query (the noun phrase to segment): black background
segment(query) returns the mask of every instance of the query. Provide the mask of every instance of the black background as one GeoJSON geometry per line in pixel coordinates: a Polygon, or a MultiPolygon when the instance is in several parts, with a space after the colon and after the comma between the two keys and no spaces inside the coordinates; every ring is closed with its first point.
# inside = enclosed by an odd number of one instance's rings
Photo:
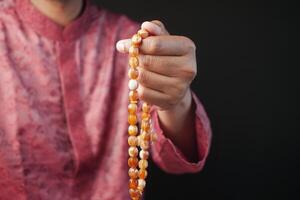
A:
{"type": "Polygon", "coordinates": [[[299,157],[294,154],[300,151],[296,141],[290,138],[290,133],[295,135],[287,117],[289,104],[284,103],[283,99],[289,98],[286,88],[281,84],[287,76],[289,38],[290,26],[297,26],[288,22],[288,5],[282,1],[218,1],[214,0],[204,1],[168,1],[158,0],[142,1],[98,0],[99,4],[110,10],[128,15],[132,19],[141,22],[145,20],[159,19],[164,22],[170,33],[190,37],[197,45],[198,76],[191,86],[204,104],[212,123],[213,137],[211,152],[204,170],[197,174],[190,174],[177,176],[168,174],[161,171],[152,163],[147,187],[146,200],[175,199],[201,199],[210,200],[218,199],[222,200],[287,199],[296,199],[296,185],[292,180],[297,180],[296,171],[299,166],[299,157]]]}

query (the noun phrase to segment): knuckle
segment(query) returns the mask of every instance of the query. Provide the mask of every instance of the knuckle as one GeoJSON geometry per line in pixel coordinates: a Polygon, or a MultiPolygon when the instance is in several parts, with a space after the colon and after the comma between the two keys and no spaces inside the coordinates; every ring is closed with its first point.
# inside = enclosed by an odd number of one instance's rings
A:
{"type": "Polygon", "coordinates": [[[146,71],[141,68],[139,70],[139,78],[138,76],[139,82],[143,84],[143,83],[147,83],[148,79],[148,75],[146,71]]]}
{"type": "Polygon", "coordinates": [[[182,83],[180,85],[179,83],[175,89],[176,89],[176,95],[179,99],[181,97],[185,88],[182,83]]]}
{"type": "Polygon", "coordinates": [[[153,63],[153,57],[149,55],[144,55],[142,61],[142,63],[141,63],[144,67],[148,67],[152,65],[153,63]]]}
{"type": "Polygon", "coordinates": [[[194,51],[196,50],[196,45],[194,41],[189,38],[187,38],[188,42],[188,48],[194,51]]]}
{"type": "Polygon", "coordinates": [[[171,95],[169,97],[168,95],[167,105],[170,107],[172,107],[176,105],[177,103],[177,98],[171,95]]]}
{"type": "Polygon", "coordinates": [[[171,87],[167,89],[169,90],[167,91],[170,91],[170,94],[177,96],[178,95],[182,92],[183,86],[182,88],[182,83],[180,82],[176,83],[171,87]]]}
{"type": "Polygon", "coordinates": [[[160,26],[164,26],[164,23],[163,25],[162,21],[156,19],[156,20],[151,21],[159,25],[160,26]]]}
{"type": "Polygon", "coordinates": [[[150,40],[149,45],[149,51],[153,53],[155,52],[159,52],[162,48],[162,44],[158,38],[150,40]]]}
{"type": "Polygon", "coordinates": [[[162,21],[158,20],[154,20],[153,23],[157,24],[160,28],[165,29],[164,23],[162,21]]]}
{"type": "Polygon", "coordinates": [[[187,37],[183,36],[182,35],[187,51],[188,52],[192,52],[196,51],[196,45],[194,41],[187,37]]]}
{"type": "Polygon", "coordinates": [[[183,77],[189,80],[194,80],[197,75],[197,67],[195,66],[190,66],[188,67],[187,67],[182,71],[183,77]]]}

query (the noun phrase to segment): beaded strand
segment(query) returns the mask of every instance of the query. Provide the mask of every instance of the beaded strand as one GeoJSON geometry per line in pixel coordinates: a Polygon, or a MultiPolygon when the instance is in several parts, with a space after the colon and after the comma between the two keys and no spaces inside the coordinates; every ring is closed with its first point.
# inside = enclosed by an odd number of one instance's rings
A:
{"type": "Polygon", "coordinates": [[[129,67],[128,75],[130,80],[128,84],[129,90],[128,121],[129,125],[128,130],[128,141],[129,147],[128,152],[129,156],[128,163],[129,169],[128,173],[129,177],[129,194],[132,200],[140,200],[146,185],[146,179],[148,172],[147,172],[149,153],[150,142],[154,140],[155,135],[151,130],[152,128],[150,110],[151,107],[148,103],[144,102],[142,106],[142,119],[141,123],[140,134],[139,134],[139,129],[137,125],[138,121],[138,101],[139,101],[137,89],[138,87],[138,81],[137,81],[139,73],[137,68],[139,65],[139,61],[138,57],[142,40],[146,38],[149,34],[146,30],[140,29],[131,39],[131,45],[129,49],[129,67]]]}

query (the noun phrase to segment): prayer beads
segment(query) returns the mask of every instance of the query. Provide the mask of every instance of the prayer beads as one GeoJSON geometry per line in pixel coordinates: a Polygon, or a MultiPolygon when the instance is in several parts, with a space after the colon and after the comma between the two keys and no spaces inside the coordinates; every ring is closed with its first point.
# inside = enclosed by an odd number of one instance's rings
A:
{"type": "Polygon", "coordinates": [[[129,181],[129,195],[132,200],[140,200],[144,191],[146,184],[146,178],[148,174],[147,169],[148,165],[149,151],[150,143],[155,136],[151,129],[152,128],[150,111],[152,107],[147,103],[143,101],[142,108],[141,120],[140,131],[138,125],[138,103],[139,101],[137,89],[138,87],[138,77],[139,73],[137,68],[139,67],[139,58],[140,48],[143,39],[147,38],[149,34],[146,30],[140,29],[137,34],[133,35],[131,41],[131,45],[129,49],[129,67],[128,75],[129,79],[128,86],[130,91],[129,92],[128,117],[128,121],[129,125],[128,130],[128,142],[129,146],[128,153],[129,157],[128,161],[129,171],[128,169],[129,181]]]}

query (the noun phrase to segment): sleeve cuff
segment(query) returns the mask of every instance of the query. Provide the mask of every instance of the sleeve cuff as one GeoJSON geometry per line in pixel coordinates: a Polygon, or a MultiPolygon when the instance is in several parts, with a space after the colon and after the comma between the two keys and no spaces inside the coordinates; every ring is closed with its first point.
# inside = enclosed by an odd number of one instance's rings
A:
{"type": "Polygon", "coordinates": [[[186,173],[194,173],[200,171],[204,165],[209,152],[210,145],[211,139],[211,132],[210,123],[205,111],[197,96],[192,91],[192,98],[196,108],[195,111],[195,128],[197,144],[198,162],[194,163],[188,161],[188,160],[181,151],[170,139],[166,138],[160,126],[159,121],[158,115],[155,108],[150,111],[154,113],[152,115],[153,127],[154,130],[157,134],[157,140],[152,146],[152,157],[155,163],[163,170],[169,173],[179,174],[186,173]]]}

